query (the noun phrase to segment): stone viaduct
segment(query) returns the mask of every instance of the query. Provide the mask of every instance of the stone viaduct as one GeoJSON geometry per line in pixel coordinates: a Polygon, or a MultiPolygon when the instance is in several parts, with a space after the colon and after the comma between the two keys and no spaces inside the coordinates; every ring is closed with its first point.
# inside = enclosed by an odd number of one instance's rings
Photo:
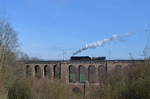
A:
{"type": "MultiPolygon", "coordinates": [[[[119,71],[126,67],[127,66],[132,65],[133,63],[133,60],[106,60],[105,57],[91,58],[87,56],[88,57],[71,57],[71,59],[70,60],[62,61],[29,61],[25,63],[26,69],[26,77],[31,77],[39,79],[56,80],[61,80],[63,81],[70,86],[73,90],[74,91],[83,91],[85,87],[85,83],[86,84],[89,86],[95,87],[100,85],[104,80],[106,77],[107,73],[111,72],[113,70],[119,71]]],[[[134,60],[134,62],[138,63],[139,62],[143,62],[143,60],[134,60]]]]}

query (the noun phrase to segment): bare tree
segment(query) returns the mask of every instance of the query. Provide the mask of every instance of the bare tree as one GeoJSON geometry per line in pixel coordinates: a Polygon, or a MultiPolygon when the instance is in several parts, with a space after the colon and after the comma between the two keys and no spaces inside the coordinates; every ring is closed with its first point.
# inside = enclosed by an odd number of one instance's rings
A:
{"type": "Polygon", "coordinates": [[[1,20],[0,18],[0,69],[1,69],[6,66],[7,66],[9,62],[10,64],[12,60],[15,60],[15,53],[16,49],[18,46],[17,38],[17,34],[13,29],[9,23],[5,20],[1,20]]]}

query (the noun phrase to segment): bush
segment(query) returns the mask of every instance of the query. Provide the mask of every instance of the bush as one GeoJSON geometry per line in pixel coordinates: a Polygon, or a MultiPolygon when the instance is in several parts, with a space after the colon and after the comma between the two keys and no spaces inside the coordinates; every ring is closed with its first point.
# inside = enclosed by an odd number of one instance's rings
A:
{"type": "Polygon", "coordinates": [[[8,92],[8,99],[79,99],[81,98],[77,95],[73,94],[71,90],[67,85],[62,83],[63,82],[57,81],[41,80],[31,80],[23,79],[25,80],[18,79],[20,80],[16,80],[9,89],[8,92]]]}
{"type": "Polygon", "coordinates": [[[8,90],[8,99],[31,99],[31,88],[29,83],[25,80],[17,79],[19,80],[16,80],[8,90]]]}
{"type": "Polygon", "coordinates": [[[65,84],[60,81],[54,81],[44,80],[40,80],[36,81],[38,80],[33,80],[32,83],[32,99],[76,99],[75,95],[72,93],[70,88],[65,84]]]}
{"type": "Polygon", "coordinates": [[[108,76],[106,83],[105,82],[102,87],[101,85],[96,92],[94,92],[89,96],[93,97],[89,99],[150,99],[150,66],[148,65],[140,64],[136,64],[133,66],[128,67],[122,71],[122,73],[123,74],[119,75],[116,73],[115,72],[108,76]]]}

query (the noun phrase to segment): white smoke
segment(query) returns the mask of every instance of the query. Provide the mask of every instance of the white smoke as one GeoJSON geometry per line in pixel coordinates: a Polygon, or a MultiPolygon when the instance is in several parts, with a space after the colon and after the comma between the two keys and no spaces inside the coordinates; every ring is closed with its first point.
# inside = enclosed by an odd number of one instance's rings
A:
{"type": "Polygon", "coordinates": [[[100,47],[106,44],[107,43],[117,39],[122,39],[124,37],[128,37],[132,35],[134,33],[130,32],[129,32],[125,33],[126,34],[122,37],[119,37],[119,36],[115,34],[111,36],[113,37],[108,38],[98,41],[97,41],[93,43],[86,44],[85,46],[73,53],[73,55],[76,55],[84,51],[85,50],[89,49],[94,48],[100,47]]]}
{"type": "Polygon", "coordinates": [[[131,36],[135,33],[131,32],[126,32],[125,35],[127,36],[131,36]]]}

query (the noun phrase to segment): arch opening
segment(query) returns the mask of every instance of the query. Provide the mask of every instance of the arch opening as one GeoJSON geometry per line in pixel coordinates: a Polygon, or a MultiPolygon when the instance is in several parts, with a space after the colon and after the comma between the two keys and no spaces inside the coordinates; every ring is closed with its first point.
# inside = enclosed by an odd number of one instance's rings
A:
{"type": "Polygon", "coordinates": [[[87,72],[85,67],[83,66],[79,66],[79,82],[81,83],[85,83],[87,79],[87,72]]]}
{"type": "Polygon", "coordinates": [[[61,66],[59,65],[55,65],[54,68],[54,79],[58,80],[61,79],[61,66]]]}
{"type": "Polygon", "coordinates": [[[103,82],[106,78],[107,71],[106,70],[105,66],[104,65],[100,65],[98,68],[99,74],[99,80],[103,82]]]}
{"type": "Polygon", "coordinates": [[[77,83],[77,68],[74,66],[70,65],[69,68],[69,82],[75,83],[76,81],[77,83]]]}
{"type": "Polygon", "coordinates": [[[116,71],[121,71],[122,67],[121,65],[116,65],[116,69],[115,67],[116,71]]]}
{"type": "Polygon", "coordinates": [[[35,68],[35,77],[38,79],[42,78],[41,77],[41,70],[39,65],[36,65],[35,68]]]}
{"type": "Polygon", "coordinates": [[[26,77],[28,78],[32,76],[32,70],[31,66],[27,65],[26,68],[26,77]]]}
{"type": "Polygon", "coordinates": [[[44,76],[46,79],[50,79],[51,75],[50,67],[47,65],[45,65],[44,68],[44,76]]]}
{"type": "Polygon", "coordinates": [[[88,81],[91,83],[96,83],[96,70],[95,66],[89,66],[88,69],[88,81]]]}
{"type": "Polygon", "coordinates": [[[115,72],[121,74],[122,70],[122,66],[120,65],[116,65],[115,70],[115,72]]]}

